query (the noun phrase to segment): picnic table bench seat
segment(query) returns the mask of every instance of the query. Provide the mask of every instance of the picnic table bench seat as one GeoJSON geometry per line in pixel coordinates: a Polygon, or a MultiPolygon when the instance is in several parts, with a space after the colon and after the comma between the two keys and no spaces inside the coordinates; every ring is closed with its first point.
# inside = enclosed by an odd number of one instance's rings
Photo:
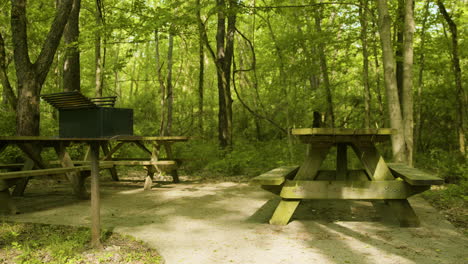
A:
{"type": "MultiPolygon", "coordinates": [[[[116,159],[112,159],[114,160],[102,161],[100,163],[100,168],[112,168],[112,166],[143,166],[156,165],[161,166],[164,168],[169,167],[173,167],[178,165],[182,162],[179,160],[160,160],[154,161],[131,159],[126,159],[122,160],[116,159]]],[[[15,163],[13,164],[0,164],[0,170],[9,169],[15,169],[23,167],[25,163],[15,163]]],[[[73,161],[74,166],[81,165],[86,165],[90,164],[90,161],[73,161]]],[[[53,165],[60,165],[60,161],[53,161],[48,164],[53,165]]],[[[2,175],[1,173],[0,171],[0,175],[2,175]]]]}
{"type": "Polygon", "coordinates": [[[9,170],[7,169],[13,169],[20,168],[24,166],[24,163],[12,163],[10,164],[0,164],[0,168],[1,170],[5,169],[9,170]]]}
{"type": "MultiPolygon", "coordinates": [[[[15,179],[30,177],[42,176],[49,175],[60,174],[72,172],[87,171],[91,171],[91,165],[84,165],[82,166],[68,167],[54,168],[34,170],[8,171],[10,172],[0,172],[0,212],[3,209],[7,209],[10,214],[16,214],[17,212],[16,206],[10,196],[9,189],[11,185],[10,180],[15,179]],[[7,208],[1,208],[5,206],[7,208]]],[[[108,169],[114,166],[111,164],[100,164],[100,169],[108,169]]]]}
{"type": "Polygon", "coordinates": [[[267,185],[279,185],[283,184],[286,180],[292,178],[297,172],[299,168],[299,166],[281,166],[283,167],[276,168],[258,176],[251,179],[250,183],[252,184],[267,185]]]}
{"type": "Polygon", "coordinates": [[[430,174],[418,169],[410,167],[404,164],[400,163],[388,163],[388,166],[394,176],[401,178],[409,184],[414,186],[433,185],[442,185],[444,182],[444,180],[436,176],[430,174]]]}
{"type": "MultiPolygon", "coordinates": [[[[75,171],[88,171],[92,170],[90,165],[85,165],[83,166],[68,167],[60,168],[55,168],[36,170],[24,170],[20,171],[2,172],[0,174],[0,180],[28,177],[40,176],[56,174],[60,174],[75,171]]],[[[110,168],[114,165],[110,164],[103,164],[99,166],[101,169],[110,168]]]]}

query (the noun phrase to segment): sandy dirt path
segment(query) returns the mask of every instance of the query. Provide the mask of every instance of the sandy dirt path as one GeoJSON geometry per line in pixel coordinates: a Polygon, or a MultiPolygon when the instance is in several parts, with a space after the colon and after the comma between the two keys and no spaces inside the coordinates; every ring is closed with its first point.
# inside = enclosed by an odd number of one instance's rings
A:
{"type": "MultiPolygon", "coordinates": [[[[142,191],[142,181],[122,181],[118,182],[103,182],[102,187],[102,224],[104,228],[137,237],[157,249],[168,264],[187,263],[195,264],[246,263],[278,264],[283,263],[348,263],[379,264],[396,263],[400,264],[421,263],[468,263],[468,239],[460,233],[421,197],[409,199],[423,223],[420,228],[400,228],[394,220],[382,221],[382,217],[369,202],[351,201],[327,201],[302,203],[288,226],[272,226],[267,223],[279,199],[255,186],[236,183],[188,183],[159,185],[148,191],[142,191]]],[[[4,218],[8,220],[71,225],[90,225],[90,201],[75,201],[68,193],[66,186],[51,184],[40,188],[30,188],[24,197],[15,198],[22,214],[4,218]]]]}

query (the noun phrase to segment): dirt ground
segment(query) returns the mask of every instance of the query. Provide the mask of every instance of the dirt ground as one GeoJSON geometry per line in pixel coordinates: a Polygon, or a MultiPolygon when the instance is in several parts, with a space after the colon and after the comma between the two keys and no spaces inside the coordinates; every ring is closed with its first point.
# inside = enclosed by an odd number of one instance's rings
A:
{"type": "MultiPolygon", "coordinates": [[[[409,200],[422,222],[420,228],[400,228],[392,217],[376,209],[367,201],[314,201],[302,203],[288,226],[272,226],[267,223],[279,199],[257,186],[231,182],[206,183],[187,180],[180,184],[158,183],[149,191],[143,191],[143,177],[123,179],[119,182],[103,181],[101,192],[101,219],[103,228],[130,235],[142,240],[156,248],[168,264],[187,263],[196,264],[243,263],[261,264],[312,263],[396,263],[401,264],[418,263],[468,263],[468,239],[461,234],[421,197],[414,197],[409,200]]],[[[12,221],[86,226],[90,224],[90,201],[76,201],[70,194],[70,187],[65,183],[58,184],[52,179],[45,184],[43,180],[33,180],[24,197],[14,198],[22,214],[3,218],[12,221]]]]}

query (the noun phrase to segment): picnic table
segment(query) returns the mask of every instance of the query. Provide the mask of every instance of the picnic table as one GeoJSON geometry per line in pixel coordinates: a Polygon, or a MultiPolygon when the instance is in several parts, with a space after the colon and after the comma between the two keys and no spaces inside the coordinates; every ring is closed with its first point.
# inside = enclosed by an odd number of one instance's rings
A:
{"type": "Polygon", "coordinates": [[[115,166],[123,165],[132,166],[138,165],[146,166],[148,171],[145,181],[145,189],[151,188],[154,172],[170,171],[174,182],[178,182],[177,166],[179,162],[174,159],[171,147],[172,143],[187,141],[188,137],[174,136],[157,137],[153,136],[148,137],[142,136],[118,136],[102,138],[67,138],[32,136],[0,136],[0,154],[10,145],[16,145],[24,155],[26,159],[25,163],[13,164],[0,164],[0,169],[22,168],[18,171],[0,172],[0,202],[5,203],[13,210],[14,209],[8,188],[11,181],[15,181],[16,186],[13,194],[22,195],[30,177],[59,174],[65,174],[71,183],[73,194],[82,199],[90,197],[85,190],[84,180],[86,176],[91,175],[92,245],[99,245],[100,229],[99,174],[99,169],[109,169],[114,180],[119,180],[115,166]],[[147,158],[134,158],[114,159],[113,156],[123,145],[134,144],[146,153],[147,158]],[[72,144],[83,143],[89,146],[88,151],[83,160],[72,160],[67,148],[72,144]],[[49,147],[53,147],[59,160],[45,161],[41,155],[42,150],[49,147]],[[165,148],[165,157],[161,155],[161,147],[165,148]],[[103,157],[99,158],[100,149],[102,149],[103,157]]]}
{"type": "Polygon", "coordinates": [[[394,131],[390,129],[347,129],[325,128],[304,128],[302,129],[293,129],[292,134],[299,137],[300,141],[308,145],[306,156],[301,166],[284,166],[265,173],[252,179],[252,183],[261,185],[264,189],[280,196],[281,200],[270,220],[270,224],[283,225],[287,224],[301,201],[306,200],[348,200],[385,201],[387,208],[393,212],[402,227],[412,227],[419,226],[420,221],[406,198],[429,189],[431,185],[438,185],[443,184],[443,180],[437,177],[414,168],[401,164],[387,164],[375,146],[375,143],[388,141],[394,131]],[[336,146],[336,170],[321,170],[321,165],[332,148],[336,146]],[[352,149],[356,155],[362,168],[358,170],[348,170],[348,146],[352,149]]]}

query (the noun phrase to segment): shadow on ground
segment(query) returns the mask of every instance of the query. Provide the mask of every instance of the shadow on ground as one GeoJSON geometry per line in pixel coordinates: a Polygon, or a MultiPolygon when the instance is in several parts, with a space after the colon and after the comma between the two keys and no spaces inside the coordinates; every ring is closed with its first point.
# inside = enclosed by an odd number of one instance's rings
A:
{"type": "MultiPolygon", "coordinates": [[[[151,191],[142,191],[143,180],[130,178],[119,182],[103,181],[101,193],[102,202],[101,213],[103,227],[134,236],[157,248],[169,264],[174,263],[353,263],[468,263],[467,239],[458,233],[449,223],[421,198],[417,197],[410,200],[423,224],[418,228],[400,228],[393,218],[376,211],[370,202],[360,201],[311,201],[302,203],[287,226],[272,226],[267,223],[279,201],[277,197],[254,186],[235,183],[208,183],[184,182],[180,184],[157,182],[151,191]]],[[[5,218],[9,220],[57,224],[90,225],[89,201],[78,201],[69,195],[69,188],[50,184],[39,188],[30,188],[24,197],[15,199],[24,214],[5,218]]]]}

